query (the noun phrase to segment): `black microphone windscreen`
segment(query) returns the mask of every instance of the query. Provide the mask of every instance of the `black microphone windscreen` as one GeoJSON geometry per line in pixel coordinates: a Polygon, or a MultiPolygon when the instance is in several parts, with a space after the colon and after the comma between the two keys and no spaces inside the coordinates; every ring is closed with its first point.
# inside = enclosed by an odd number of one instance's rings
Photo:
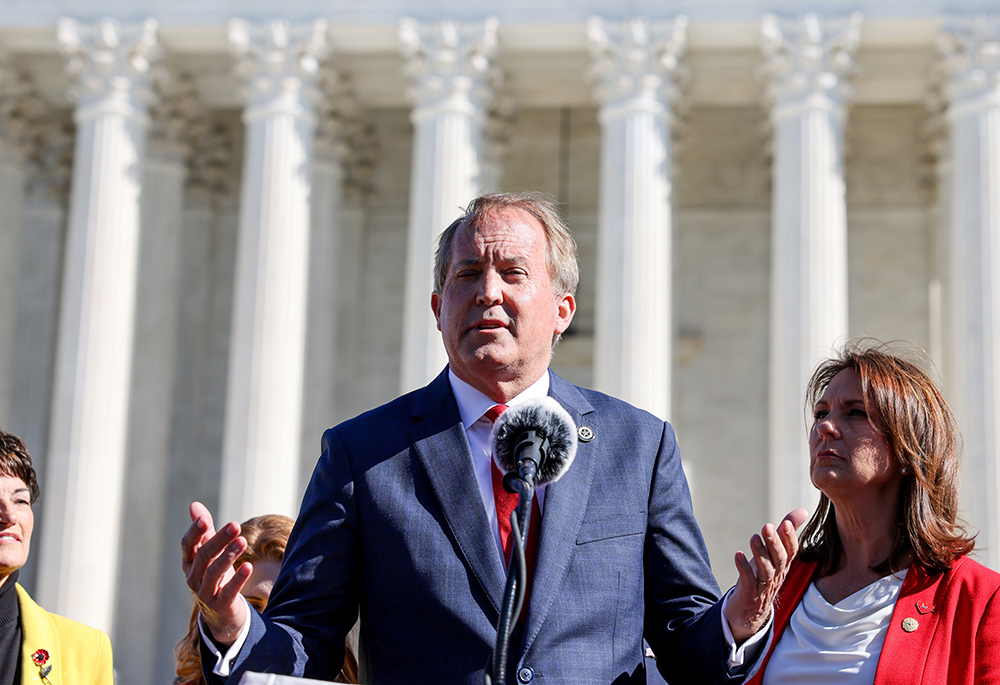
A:
{"type": "Polygon", "coordinates": [[[577,445],[576,426],[568,413],[554,398],[546,396],[509,407],[496,421],[493,428],[493,453],[496,464],[503,473],[518,471],[516,448],[521,436],[527,431],[533,431],[548,440],[547,454],[538,466],[535,484],[540,485],[556,481],[568,470],[575,456],[577,445]]]}

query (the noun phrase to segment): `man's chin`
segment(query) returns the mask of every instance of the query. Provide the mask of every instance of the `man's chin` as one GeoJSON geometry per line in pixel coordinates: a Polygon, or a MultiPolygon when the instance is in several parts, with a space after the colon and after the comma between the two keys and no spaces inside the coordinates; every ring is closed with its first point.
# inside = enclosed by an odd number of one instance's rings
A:
{"type": "Polygon", "coordinates": [[[485,339],[473,340],[466,340],[459,352],[462,358],[466,363],[475,365],[480,364],[486,367],[493,367],[511,362],[515,357],[515,350],[509,339],[505,340],[492,336],[485,339]]]}
{"type": "Polygon", "coordinates": [[[503,355],[501,350],[479,349],[476,354],[469,359],[467,365],[472,368],[482,372],[487,372],[494,373],[511,365],[513,359],[508,355],[503,355]]]}
{"type": "Polygon", "coordinates": [[[464,369],[468,373],[474,375],[490,374],[496,376],[498,380],[504,375],[504,370],[516,366],[516,357],[509,348],[501,344],[488,344],[463,348],[458,356],[449,354],[449,362],[452,369],[464,369]]]}

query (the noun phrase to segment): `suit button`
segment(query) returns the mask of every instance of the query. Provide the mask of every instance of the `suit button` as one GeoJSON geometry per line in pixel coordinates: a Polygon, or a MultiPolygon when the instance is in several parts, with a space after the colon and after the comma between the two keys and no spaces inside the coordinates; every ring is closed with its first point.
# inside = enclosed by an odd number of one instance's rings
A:
{"type": "Polygon", "coordinates": [[[534,675],[533,670],[529,667],[523,667],[518,670],[517,674],[517,678],[519,682],[524,684],[528,683],[533,679],[534,675]]]}

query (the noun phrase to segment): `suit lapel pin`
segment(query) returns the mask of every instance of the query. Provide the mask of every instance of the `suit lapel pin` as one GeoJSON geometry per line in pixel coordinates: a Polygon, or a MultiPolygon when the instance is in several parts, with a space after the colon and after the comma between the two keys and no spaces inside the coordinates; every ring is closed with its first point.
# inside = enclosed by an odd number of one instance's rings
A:
{"type": "Polygon", "coordinates": [[[917,610],[922,614],[932,613],[936,607],[934,605],[926,601],[918,601],[916,605],[917,610]]]}
{"type": "Polygon", "coordinates": [[[906,633],[911,633],[917,630],[919,626],[919,624],[917,620],[911,617],[908,617],[902,620],[902,628],[906,633]]]}
{"type": "Polygon", "coordinates": [[[52,670],[52,665],[47,663],[50,658],[49,652],[45,649],[38,649],[31,656],[32,660],[39,669],[39,676],[42,682],[46,685],[50,685],[50,682],[47,677],[52,670]]]}
{"type": "Polygon", "coordinates": [[[593,440],[595,436],[594,430],[587,426],[579,426],[577,430],[578,439],[583,442],[589,442],[593,440]]]}

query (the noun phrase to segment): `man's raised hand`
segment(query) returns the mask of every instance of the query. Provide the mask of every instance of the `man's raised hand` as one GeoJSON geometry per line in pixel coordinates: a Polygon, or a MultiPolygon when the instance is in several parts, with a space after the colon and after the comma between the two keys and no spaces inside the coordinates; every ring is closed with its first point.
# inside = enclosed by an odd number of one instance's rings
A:
{"type": "Polygon", "coordinates": [[[789,513],[777,528],[769,523],[764,526],[760,535],[754,535],[750,542],[753,558],[749,559],[741,550],[736,553],[735,561],[739,576],[737,583],[726,605],[726,618],[736,643],[740,644],[760,630],[771,616],[773,602],[798,551],[798,540],[795,531],[808,519],[808,512],[800,507],[789,513]]]}
{"type": "Polygon", "coordinates": [[[183,570],[186,576],[188,586],[194,594],[201,612],[201,620],[216,642],[225,648],[235,642],[248,618],[246,603],[240,596],[240,592],[253,570],[250,563],[245,563],[235,570],[233,564],[247,547],[247,542],[240,534],[240,525],[235,522],[229,522],[216,533],[211,513],[201,502],[193,502],[189,509],[192,522],[181,541],[183,570]]]}

